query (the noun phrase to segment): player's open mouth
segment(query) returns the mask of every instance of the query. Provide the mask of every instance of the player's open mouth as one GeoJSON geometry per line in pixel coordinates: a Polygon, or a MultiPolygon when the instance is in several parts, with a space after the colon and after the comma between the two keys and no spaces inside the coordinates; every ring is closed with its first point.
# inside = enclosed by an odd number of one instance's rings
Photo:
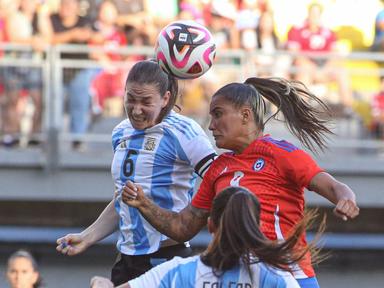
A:
{"type": "Polygon", "coordinates": [[[141,123],[139,122],[143,122],[146,120],[143,118],[139,118],[132,116],[131,118],[134,122],[141,123]]]}

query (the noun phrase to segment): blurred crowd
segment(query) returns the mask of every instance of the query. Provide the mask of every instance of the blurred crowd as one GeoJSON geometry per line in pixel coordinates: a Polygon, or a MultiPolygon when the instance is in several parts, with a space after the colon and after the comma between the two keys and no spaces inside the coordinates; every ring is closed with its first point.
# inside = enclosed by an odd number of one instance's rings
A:
{"type": "MultiPolygon", "coordinates": [[[[282,77],[301,81],[311,88],[313,92],[338,108],[341,114],[352,109],[364,119],[368,129],[374,137],[383,138],[384,104],[382,88],[369,97],[368,109],[362,109],[352,85],[351,76],[342,58],[344,54],[340,50],[339,35],[322,20],[323,8],[322,1],[308,2],[306,19],[302,23],[288,27],[284,37],[276,33],[275,11],[277,7],[272,5],[273,1],[263,0],[165,0],[161,1],[145,0],[0,0],[0,42],[29,45],[33,50],[5,52],[0,48],[0,58],[30,59],[43,58],[45,49],[52,45],[64,44],[101,45],[106,49],[89,52],[61,53],[62,58],[75,60],[88,59],[97,61],[101,68],[65,69],[63,75],[63,97],[69,124],[68,129],[70,133],[81,136],[88,131],[91,121],[101,116],[124,116],[122,101],[125,77],[130,66],[123,67],[113,64],[119,61],[133,62],[147,57],[139,54],[123,55],[113,50],[117,47],[136,46],[153,47],[160,29],[175,19],[193,19],[207,26],[213,35],[217,45],[218,59],[225,50],[236,49],[252,53],[246,64],[253,75],[263,77],[282,77]]],[[[0,132],[2,144],[6,146],[39,144],[40,138],[35,136],[41,133],[42,114],[44,110],[43,91],[43,77],[40,69],[18,65],[12,66],[2,65],[0,69],[0,132]],[[24,125],[22,119],[27,114],[30,124],[24,125]],[[27,140],[20,144],[22,134],[28,134],[27,140]]],[[[180,100],[181,112],[196,118],[203,126],[207,124],[207,104],[210,96],[220,82],[217,77],[225,81],[225,76],[212,72],[186,85],[182,85],[183,91],[180,100]]],[[[369,50],[380,52],[384,50],[384,11],[377,10],[377,18],[372,20],[372,27],[375,26],[375,38],[369,50]]],[[[74,149],[83,149],[82,141],[76,139],[72,144],[74,149]]]]}

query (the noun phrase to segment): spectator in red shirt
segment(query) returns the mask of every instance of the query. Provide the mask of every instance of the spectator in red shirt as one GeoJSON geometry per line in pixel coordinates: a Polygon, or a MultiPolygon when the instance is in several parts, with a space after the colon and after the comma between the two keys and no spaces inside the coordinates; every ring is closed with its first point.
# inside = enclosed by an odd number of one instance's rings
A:
{"type": "Polygon", "coordinates": [[[109,1],[103,1],[100,6],[98,19],[95,23],[94,26],[96,33],[92,36],[91,45],[103,46],[103,49],[95,51],[89,56],[95,60],[99,61],[103,68],[101,72],[92,80],[91,87],[91,93],[93,97],[92,106],[92,112],[97,115],[102,113],[104,108],[104,103],[107,98],[120,97],[122,102],[122,96],[124,93],[124,87],[126,75],[125,70],[117,66],[116,62],[125,60],[122,54],[116,51],[119,47],[123,47],[128,43],[124,32],[120,30],[116,23],[118,12],[114,3],[109,1]]]}
{"type": "MultiPolygon", "coordinates": [[[[123,200],[126,204],[138,208],[148,222],[164,235],[181,242],[191,239],[205,225],[215,195],[228,186],[243,186],[254,192],[261,202],[261,231],[270,239],[283,241],[302,218],[304,214],[304,188],[313,191],[326,198],[335,205],[334,213],[345,220],[356,217],[360,211],[355,202],[355,194],[348,186],[336,180],[329,174],[322,170],[306,152],[285,141],[280,141],[263,134],[265,123],[270,119],[264,120],[266,99],[277,107],[277,111],[282,113],[288,127],[308,149],[315,149],[315,145],[324,146],[323,136],[330,132],[321,116],[323,112],[309,105],[309,101],[316,103],[319,107],[326,108],[324,103],[298,83],[254,77],[248,79],[243,83],[231,83],[219,89],[213,96],[210,106],[211,122],[209,128],[213,133],[217,147],[232,151],[221,155],[212,163],[191,204],[178,213],[168,211],[157,206],[143,194],[141,186],[128,181],[123,192],[123,200]]],[[[302,287],[319,287],[311,263],[310,254],[292,268],[294,276],[302,287]]],[[[305,235],[301,235],[300,245],[306,245],[305,235]]]]}
{"type": "Polygon", "coordinates": [[[331,80],[337,82],[339,93],[339,101],[331,101],[334,102],[340,102],[345,105],[350,105],[351,99],[351,93],[348,76],[346,72],[341,65],[340,62],[333,58],[328,58],[332,52],[337,53],[337,36],[333,31],[322,24],[322,6],[318,3],[312,3],[308,9],[308,18],[302,26],[293,26],[288,33],[288,37],[287,46],[288,50],[295,52],[304,52],[309,54],[297,55],[294,63],[297,69],[295,76],[296,80],[300,81],[307,85],[321,83],[325,83],[331,80]]]}

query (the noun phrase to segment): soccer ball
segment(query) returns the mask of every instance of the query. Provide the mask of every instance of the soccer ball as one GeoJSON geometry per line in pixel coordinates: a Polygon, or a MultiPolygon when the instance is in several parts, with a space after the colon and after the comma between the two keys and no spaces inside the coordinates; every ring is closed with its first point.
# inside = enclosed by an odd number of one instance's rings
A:
{"type": "Polygon", "coordinates": [[[173,22],[162,29],[158,36],[156,45],[155,47],[156,59],[163,70],[177,78],[184,79],[191,79],[199,77],[209,70],[215,57],[216,46],[214,42],[211,34],[206,27],[192,20],[181,20],[179,21],[173,22]]]}

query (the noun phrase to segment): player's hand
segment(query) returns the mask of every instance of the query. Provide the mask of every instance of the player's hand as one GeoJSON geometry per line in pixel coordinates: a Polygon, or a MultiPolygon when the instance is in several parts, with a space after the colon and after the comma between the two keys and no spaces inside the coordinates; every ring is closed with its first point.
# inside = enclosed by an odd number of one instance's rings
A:
{"type": "Polygon", "coordinates": [[[122,190],[122,199],[124,203],[128,205],[133,207],[138,208],[143,205],[148,200],[144,193],[142,188],[140,185],[136,184],[131,181],[127,181],[125,185],[122,190]]]}
{"type": "Polygon", "coordinates": [[[334,207],[333,213],[338,217],[339,217],[345,221],[355,218],[359,213],[359,209],[356,203],[353,199],[340,199],[337,203],[335,209],[334,207]]]}
{"type": "Polygon", "coordinates": [[[63,254],[71,256],[79,254],[86,250],[90,245],[88,244],[80,233],[76,233],[78,234],[68,234],[65,236],[61,238],[57,239],[56,243],[59,245],[56,248],[57,251],[63,254]]]}
{"type": "Polygon", "coordinates": [[[90,282],[90,288],[113,288],[114,286],[112,282],[108,279],[103,277],[97,276],[96,276],[92,278],[90,282]]]}

